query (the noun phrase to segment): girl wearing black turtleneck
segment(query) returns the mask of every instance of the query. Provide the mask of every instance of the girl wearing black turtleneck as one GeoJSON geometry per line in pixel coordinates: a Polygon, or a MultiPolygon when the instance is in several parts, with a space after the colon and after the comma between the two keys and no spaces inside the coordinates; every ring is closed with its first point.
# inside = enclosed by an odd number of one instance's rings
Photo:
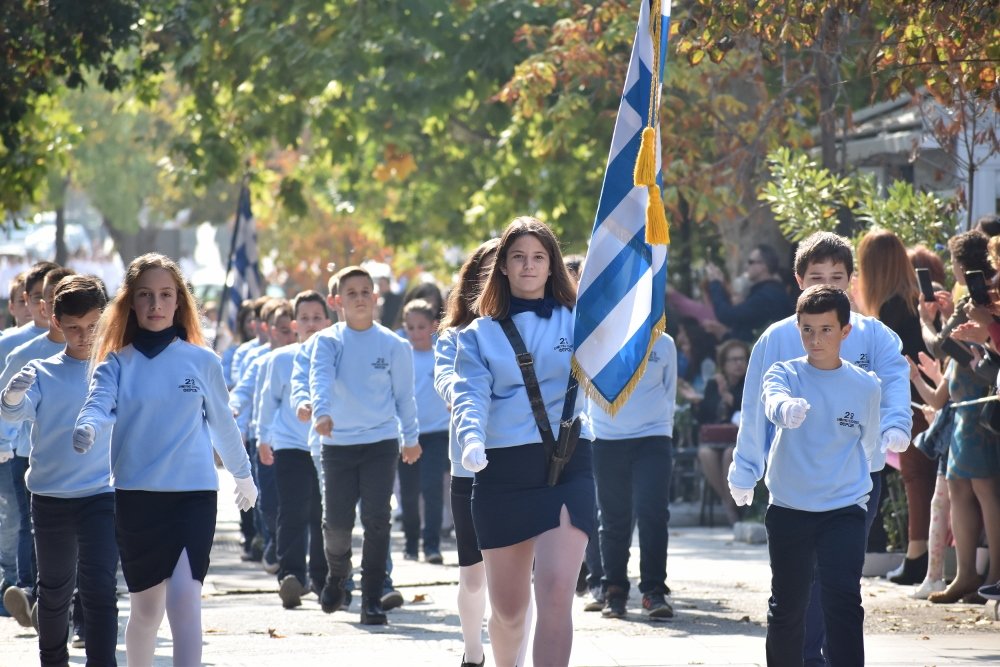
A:
{"type": "Polygon", "coordinates": [[[258,493],[251,479],[249,461],[228,403],[228,393],[219,358],[204,345],[195,303],[175,262],[159,254],[146,254],[131,262],[117,297],[100,318],[91,357],[93,374],[87,398],[77,419],[73,437],[73,449],[85,456],[98,435],[111,433],[111,482],[115,489],[115,525],[123,572],[130,594],[130,614],[124,635],[128,664],[152,665],[157,630],[166,611],[172,630],[174,665],[201,664],[201,587],[206,576],[215,527],[218,481],[212,449],[236,479],[237,505],[246,510],[254,504],[258,493]]]}

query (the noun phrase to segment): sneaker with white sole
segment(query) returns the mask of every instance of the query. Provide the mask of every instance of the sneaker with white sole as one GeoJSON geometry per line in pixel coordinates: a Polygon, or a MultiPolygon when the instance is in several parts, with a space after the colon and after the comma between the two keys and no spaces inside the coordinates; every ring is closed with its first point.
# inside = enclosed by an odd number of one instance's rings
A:
{"type": "Polygon", "coordinates": [[[33,627],[31,621],[31,609],[34,602],[31,595],[25,590],[17,586],[11,586],[4,592],[3,601],[4,606],[13,618],[23,627],[33,627]]]}
{"type": "Polygon", "coordinates": [[[649,593],[642,596],[642,601],[643,613],[651,619],[661,620],[673,617],[674,613],[672,608],[666,600],[664,595],[659,593],[649,593]]]}
{"type": "Polygon", "coordinates": [[[283,608],[288,609],[294,609],[302,605],[301,597],[310,591],[297,579],[296,575],[290,574],[281,579],[278,592],[283,608]]]}
{"type": "Polygon", "coordinates": [[[1000,581],[991,585],[982,586],[978,591],[979,595],[988,600],[1000,600],[1000,581]]]}
{"type": "Polygon", "coordinates": [[[606,602],[606,598],[605,593],[600,586],[598,586],[590,590],[590,596],[584,606],[584,611],[591,612],[599,612],[604,609],[606,602]]]}
{"type": "Polygon", "coordinates": [[[932,580],[934,579],[925,579],[922,583],[910,596],[911,598],[925,600],[933,593],[940,592],[946,588],[946,582],[942,579],[932,580]]]}

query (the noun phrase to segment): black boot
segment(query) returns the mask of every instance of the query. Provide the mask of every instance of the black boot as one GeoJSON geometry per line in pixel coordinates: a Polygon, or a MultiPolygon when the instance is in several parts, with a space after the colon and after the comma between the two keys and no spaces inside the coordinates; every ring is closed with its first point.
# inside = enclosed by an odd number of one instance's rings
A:
{"type": "Polygon", "coordinates": [[[362,606],[360,614],[360,620],[361,624],[370,625],[381,625],[386,623],[387,619],[382,607],[379,596],[365,596],[362,600],[362,606]]]}
{"type": "Polygon", "coordinates": [[[926,551],[924,554],[914,559],[906,558],[903,565],[903,571],[898,575],[890,577],[890,581],[896,584],[907,585],[920,584],[924,579],[926,575],[928,566],[928,554],[926,551]]]}
{"type": "Polygon", "coordinates": [[[339,609],[344,605],[345,597],[349,600],[344,589],[344,579],[340,578],[328,577],[326,583],[319,595],[321,608],[324,613],[333,613],[339,609]]]}

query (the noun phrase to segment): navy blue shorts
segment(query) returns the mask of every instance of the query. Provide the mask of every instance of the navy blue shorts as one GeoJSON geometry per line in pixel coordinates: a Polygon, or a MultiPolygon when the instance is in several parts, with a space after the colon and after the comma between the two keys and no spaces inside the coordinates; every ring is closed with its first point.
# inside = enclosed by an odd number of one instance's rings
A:
{"type": "Polygon", "coordinates": [[[595,488],[591,460],[591,442],[581,438],[557,485],[550,487],[547,483],[547,463],[543,447],[540,443],[511,447],[486,449],[488,465],[475,475],[472,494],[472,513],[480,549],[500,548],[520,543],[559,526],[561,507],[567,507],[572,525],[589,535],[594,529],[595,488]]]}

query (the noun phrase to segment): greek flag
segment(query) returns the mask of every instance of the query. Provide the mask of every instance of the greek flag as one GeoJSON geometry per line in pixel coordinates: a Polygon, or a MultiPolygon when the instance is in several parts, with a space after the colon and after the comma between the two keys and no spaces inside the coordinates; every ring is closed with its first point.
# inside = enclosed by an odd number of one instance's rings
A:
{"type": "Polygon", "coordinates": [[[236,318],[241,304],[245,299],[256,298],[262,294],[263,285],[259,270],[257,236],[255,223],[251,209],[250,193],[247,185],[243,184],[240,191],[239,200],[230,253],[230,266],[226,280],[227,299],[223,306],[226,311],[226,321],[231,332],[236,332],[236,318]]]}
{"type": "Polygon", "coordinates": [[[643,0],[633,49],[615,127],[591,241],[579,287],[575,324],[574,373],[591,398],[612,415],[624,404],[644,372],[649,351],[665,326],[664,307],[666,285],[667,245],[647,243],[647,207],[654,203],[662,209],[659,187],[662,182],[658,109],[669,22],[670,0],[643,0]],[[655,185],[635,185],[634,172],[645,128],[651,137],[655,131],[655,145],[649,149],[655,151],[655,185]]]}

